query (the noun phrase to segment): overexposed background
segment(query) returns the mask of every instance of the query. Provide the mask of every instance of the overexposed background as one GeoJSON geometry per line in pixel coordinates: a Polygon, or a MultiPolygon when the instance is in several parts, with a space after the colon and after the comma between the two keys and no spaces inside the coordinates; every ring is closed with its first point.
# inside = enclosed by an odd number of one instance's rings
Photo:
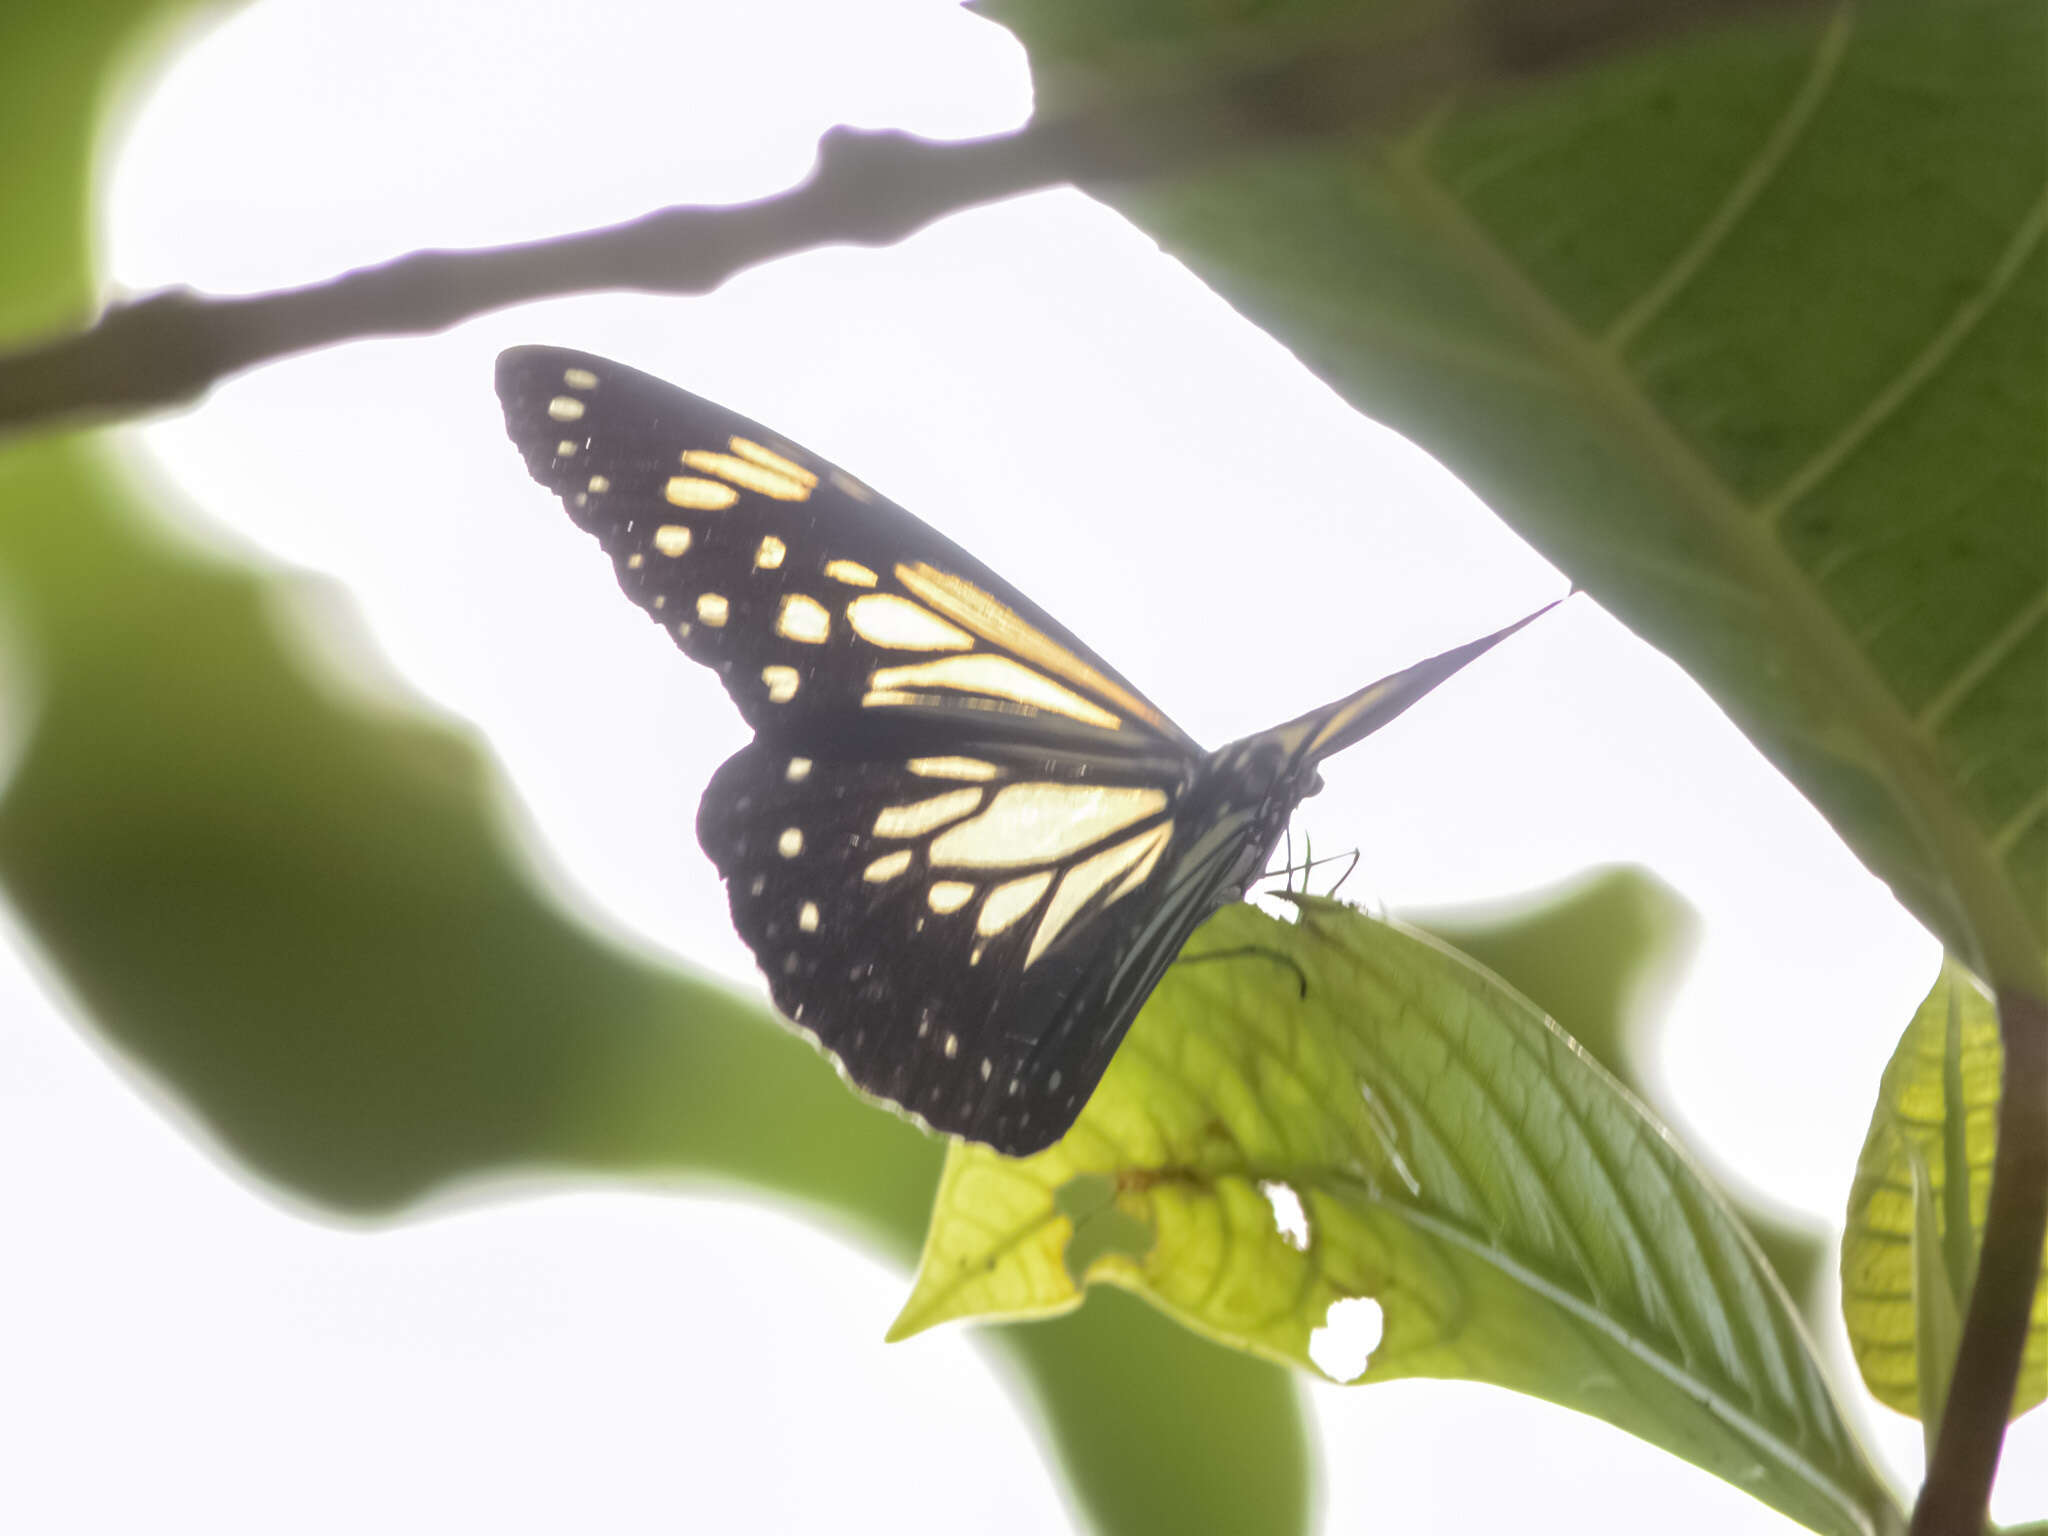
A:
{"type": "MultiPolygon", "coordinates": [[[[505,344],[546,341],[611,355],[726,403],[841,463],[965,544],[1062,618],[1209,746],[1265,726],[1538,606],[1567,584],[1424,453],[1363,419],[1107,208],[1058,191],[959,216],[887,250],[825,250],[746,273],[707,299],[589,296],[493,315],[436,338],[350,345],[238,378],[195,411],[123,435],[141,473],[184,487],[187,535],[345,582],[361,620],[315,605],[281,615],[311,655],[355,687],[412,689],[482,728],[502,761],[535,866],[593,922],[758,987],[692,827],[701,784],[746,733],[721,691],[618,594],[605,560],[530,480],[503,434],[490,363],[505,344]]],[[[390,1228],[346,1228],[247,1182],[168,1104],[102,1052],[18,941],[0,961],[0,1214],[12,1254],[0,1283],[0,1527],[47,1532],[162,1527],[164,1509],[205,1507],[214,1531],[781,1529],[1063,1531],[1072,1521],[1027,1420],[966,1329],[884,1347],[906,1277],[789,1214],[702,1196],[580,1188],[473,1192],[390,1228]],[[356,1448],[345,1482],[324,1457],[336,1442],[356,1448]]],[[[754,198],[802,177],[819,134],[838,121],[965,137],[1016,126],[1031,107],[1025,57],[1009,35],[938,0],[779,0],[727,5],[263,1],[145,61],[136,101],[107,145],[104,259],[119,286],[249,290],[306,282],[415,247],[529,239],[682,203],[754,198]]],[[[1648,864],[1701,912],[1701,942],[1666,1019],[1662,1068],[1688,1135],[1733,1177],[1786,1206],[1837,1222],[1883,1060],[1937,968],[1938,949],[1686,677],[1580,596],[1335,765],[1296,823],[1321,847],[1365,850],[1347,896],[1398,909],[1505,897],[1611,860],[1648,864]]],[[[1760,1505],[1603,1425],[1476,1386],[1317,1387],[1330,1531],[1625,1530],[1791,1531],[1760,1505]]],[[[1999,1513],[2048,1507],[2048,1434],[2037,1415],[2010,1444],[1999,1513]]],[[[1918,1427],[1879,1412],[1873,1430],[1903,1477],[1917,1476],[1918,1427]]]]}

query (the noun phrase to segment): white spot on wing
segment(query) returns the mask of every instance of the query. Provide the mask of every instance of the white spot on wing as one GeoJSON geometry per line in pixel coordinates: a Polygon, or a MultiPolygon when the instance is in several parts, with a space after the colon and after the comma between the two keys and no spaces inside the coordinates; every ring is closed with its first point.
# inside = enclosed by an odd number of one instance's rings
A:
{"type": "Polygon", "coordinates": [[[665,499],[675,506],[697,510],[720,510],[732,506],[738,499],[738,492],[731,486],[716,480],[687,476],[669,478],[664,489],[665,499]]]}
{"type": "Polygon", "coordinates": [[[938,881],[930,887],[927,894],[928,905],[937,913],[951,913],[965,906],[973,897],[976,889],[972,884],[952,881],[938,881]]]}
{"type": "Polygon", "coordinates": [[[1052,883],[1053,871],[1047,870],[998,885],[992,889],[977,918],[976,932],[984,936],[992,936],[1000,933],[1027,915],[1038,903],[1052,883]]]}
{"type": "Polygon", "coordinates": [[[802,904],[798,920],[798,926],[804,933],[816,932],[820,923],[820,911],[815,903],[807,901],[802,904]]]}
{"type": "Polygon", "coordinates": [[[781,539],[773,535],[764,535],[758,546],[754,563],[757,569],[773,569],[781,567],[786,554],[786,545],[781,539]]]}
{"type": "Polygon", "coordinates": [[[713,628],[721,627],[726,623],[729,612],[729,604],[725,597],[716,593],[704,593],[697,598],[696,609],[699,621],[713,628]]]}
{"type": "Polygon", "coordinates": [[[803,644],[822,644],[828,639],[830,628],[830,613],[814,599],[802,593],[791,593],[783,597],[775,624],[776,632],[784,637],[803,644]]]}
{"type": "Polygon", "coordinates": [[[892,594],[869,593],[853,599],[846,608],[847,619],[859,637],[880,648],[925,651],[966,651],[974,645],[972,635],[906,598],[892,594]]]}
{"type": "Polygon", "coordinates": [[[979,867],[1043,863],[1066,857],[1166,808],[1167,792],[1153,787],[1033,782],[1007,785],[996,791],[984,813],[940,836],[932,846],[933,864],[979,867]]]}
{"type": "Polygon", "coordinates": [[[873,860],[863,871],[863,880],[869,883],[882,883],[898,877],[909,869],[914,858],[910,849],[902,849],[873,860]]]}
{"type": "Polygon", "coordinates": [[[1126,876],[1109,898],[1112,902],[1144,882],[1170,839],[1173,824],[1169,821],[1102,851],[1070,869],[1061,881],[1038,924],[1025,961],[1026,969],[1036,961],[1094,896],[1120,875],[1126,876]]]}
{"type": "Polygon", "coordinates": [[[998,770],[994,764],[976,759],[954,756],[911,759],[906,765],[911,773],[917,776],[969,781],[987,781],[997,776],[998,770]]]}
{"type": "Polygon", "coordinates": [[[863,705],[896,702],[891,696],[908,689],[929,688],[966,692],[1007,701],[1028,710],[1056,713],[1087,724],[1115,730],[1120,718],[1057,682],[1005,655],[974,653],[898,667],[877,669],[871,676],[863,705]]]}
{"type": "Polygon", "coordinates": [[[589,370],[573,367],[566,370],[563,376],[563,382],[569,388],[587,391],[596,388],[598,381],[597,375],[589,370]]]}
{"type": "Polygon", "coordinates": [[[560,422],[568,422],[580,419],[585,413],[585,407],[582,401],[569,396],[559,396],[552,399],[547,408],[547,413],[551,419],[560,422]]]}
{"type": "Polygon", "coordinates": [[[802,782],[808,777],[813,765],[811,759],[804,757],[792,757],[788,762],[785,775],[787,782],[795,783],[802,782]]]}
{"type": "Polygon", "coordinates": [[[687,526],[668,524],[657,527],[653,539],[654,546],[659,553],[669,557],[679,557],[690,548],[692,541],[692,531],[687,526]]]}
{"type": "Polygon", "coordinates": [[[800,854],[804,846],[804,836],[800,828],[792,826],[784,829],[778,837],[777,848],[783,858],[793,858],[800,854]]]}
{"type": "Polygon", "coordinates": [[[787,702],[797,694],[801,677],[795,668],[784,665],[770,665],[762,668],[762,678],[768,689],[768,696],[771,702],[780,703],[787,702]]]}
{"type": "Polygon", "coordinates": [[[833,559],[824,566],[824,574],[829,578],[848,585],[873,588],[878,580],[874,571],[855,561],[843,559],[833,559]]]}
{"type": "Polygon", "coordinates": [[[877,815],[873,830],[877,837],[908,837],[917,836],[943,826],[975,810],[981,801],[982,791],[973,787],[947,792],[927,799],[899,806],[884,807],[877,815]]]}

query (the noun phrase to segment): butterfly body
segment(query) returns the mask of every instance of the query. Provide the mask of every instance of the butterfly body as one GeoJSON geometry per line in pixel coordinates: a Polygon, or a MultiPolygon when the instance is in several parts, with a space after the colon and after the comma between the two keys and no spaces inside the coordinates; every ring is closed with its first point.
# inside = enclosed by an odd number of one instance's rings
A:
{"type": "Polygon", "coordinates": [[[1393,716],[1502,636],[1463,646],[1293,721],[1207,754],[1075,636],[959,547],[841,470],[722,408],[608,359],[527,346],[500,357],[497,382],[510,433],[533,473],[610,555],[623,590],[726,686],[756,737],[715,772],[699,806],[698,838],[726,883],[735,926],[757,956],[780,1011],[820,1041],[854,1084],[944,1130],[1020,1155],[1046,1145],[1070,1126],[1146,997],[1196,925],[1260,876],[1297,803],[1320,787],[1316,764],[1393,716]]]}

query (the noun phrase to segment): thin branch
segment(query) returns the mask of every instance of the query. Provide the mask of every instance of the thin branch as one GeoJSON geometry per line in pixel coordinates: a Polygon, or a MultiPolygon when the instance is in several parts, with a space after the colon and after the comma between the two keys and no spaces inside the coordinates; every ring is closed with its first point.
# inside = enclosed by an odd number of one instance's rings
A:
{"type": "Polygon", "coordinates": [[[682,295],[709,292],[746,267],[829,243],[886,244],[948,214],[1050,185],[1139,179],[1192,168],[1304,137],[1397,127],[1449,93],[1494,90],[1584,67],[1606,55],[1754,11],[1811,11],[1817,0],[1466,0],[1445,8],[1428,28],[1261,62],[1140,97],[976,141],[937,143],[901,133],[836,129],[826,134],[811,178],[787,193],[743,205],[670,207],[617,226],[514,246],[415,253],[306,287],[256,295],[214,297],[179,288],[109,307],[91,327],[0,358],[0,433],[77,414],[100,418],[182,403],[242,369],[345,339],[437,331],[496,308],[605,287],[682,295]]]}
{"type": "Polygon", "coordinates": [[[2016,1388],[2048,1231],[2048,1003],[2008,988],[1997,997],[2004,1059],[1996,1150],[1977,1272],[1934,1455],[1912,1520],[1910,1536],[1980,1536],[1987,1526],[1989,1497],[2016,1388]]]}

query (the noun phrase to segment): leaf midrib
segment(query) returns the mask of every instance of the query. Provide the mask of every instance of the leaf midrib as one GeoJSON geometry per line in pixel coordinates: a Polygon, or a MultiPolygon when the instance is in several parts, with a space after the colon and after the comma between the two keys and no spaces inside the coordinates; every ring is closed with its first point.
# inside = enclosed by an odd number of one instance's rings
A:
{"type": "Polygon", "coordinates": [[[1523,327],[1536,353],[1579,388],[1613,445],[1653,473],[1730,564],[1748,578],[1789,651],[1807,662],[1813,695],[1832,699],[1866,750],[1857,758],[1882,780],[1950,892],[1965,942],[1974,942],[1978,953],[1965,958],[1990,982],[2048,995],[2048,968],[2017,898],[1983,831],[1972,822],[1941,771],[1934,742],[1902,704],[1755,511],[1678,434],[1616,354],[1569,319],[1426,167],[1434,123],[1392,150],[1381,162],[1386,183],[1419,223],[1461,264],[1480,289],[1523,327]]]}

